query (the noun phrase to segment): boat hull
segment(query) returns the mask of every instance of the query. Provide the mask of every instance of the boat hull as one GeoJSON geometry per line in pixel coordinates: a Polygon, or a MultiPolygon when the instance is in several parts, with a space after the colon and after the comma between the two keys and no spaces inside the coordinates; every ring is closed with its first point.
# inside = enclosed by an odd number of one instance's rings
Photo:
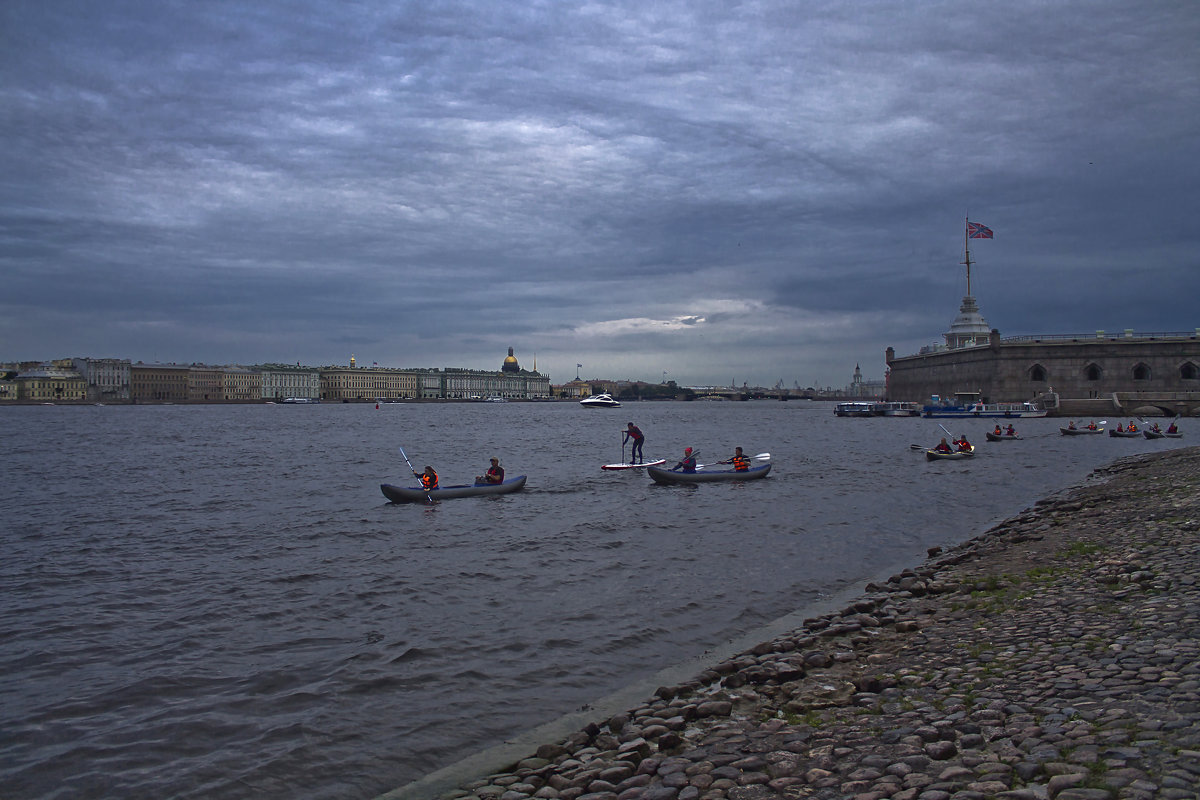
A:
{"type": "Polygon", "coordinates": [[[1119,438],[1138,438],[1142,436],[1142,431],[1137,431],[1130,432],[1128,431],[1117,431],[1109,428],[1108,434],[1110,437],[1119,438]]]}
{"type": "Polygon", "coordinates": [[[665,464],[665,458],[648,462],[634,464],[628,463],[602,465],[601,469],[613,471],[618,470],[640,469],[665,464]]]}
{"type": "Polygon", "coordinates": [[[601,394],[589,397],[579,401],[580,406],[592,408],[619,408],[621,403],[607,394],[601,394]]]}
{"type": "Polygon", "coordinates": [[[973,445],[969,451],[955,451],[947,453],[940,452],[932,449],[926,451],[926,456],[927,460],[960,460],[973,457],[974,453],[973,445]]]}
{"type": "Polygon", "coordinates": [[[1146,439],[1154,439],[1163,438],[1167,435],[1162,432],[1157,432],[1149,430],[1143,430],[1142,433],[1146,439]]]}
{"type": "Polygon", "coordinates": [[[403,487],[386,484],[381,484],[382,493],[393,503],[421,503],[466,497],[496,495],[505,494],[521,490],[525,485],[527,476],[521,475],[497,484],[480,484],[448,486],[426,492],[420,487],[403,487]]]}
{"type": "Polygon", "coordinates": [[[1022,438],[1020,435],[1009,435],[1005,434],[997,435],[990,431],[985,433],[987,441],[997,442],[1002,441],[1018,440],[1022,438]]]}
{"type": "Polygon", "coordinates": [[[1106,430],[1103,428],[1092,429],[1082,428],[1066,428],[1060,427],[1060,431],[1062,435],[1070,436],[1077,435],[1090,435],[1103,434],[1106,430]]]}
{"type": "Polygon", "coordinates": [[[739,472],[732,470],[700,470],[694,473],[677,472],[659,467],[649,467],[647,471],[650,477],[657,483],[665,485],[680,484],[690,484],[723,481],[739,481],[759,479],[767,476],[771,469],[770,463],[739,472]]]}

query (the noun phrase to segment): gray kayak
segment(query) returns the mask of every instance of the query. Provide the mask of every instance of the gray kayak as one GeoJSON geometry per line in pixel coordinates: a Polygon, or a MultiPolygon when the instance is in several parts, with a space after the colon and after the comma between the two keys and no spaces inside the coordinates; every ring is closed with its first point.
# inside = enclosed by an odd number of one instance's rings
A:
{"type": "Polygon", "coordinates": [[[507,494],[522,489],[526,482],[526,476],[521,475],[497,484],[479,484],[444,486],[427,492],[421,487],[403,487],[386,484],[381,484],[382,493],[393,503],[423,503],[465,497],[507,494]]]}
{"type": "Polygon", "coordinates": [[[667,485],[672,484],[689,484],[720,481],[737,481],[752,480],[766,477],[770,470],[772,465],[768,463],[739,472],[734,470],[702,470],[692,473],[679,472],[659,467],[648,467],[647,472],[656,483],[667,485]]]}

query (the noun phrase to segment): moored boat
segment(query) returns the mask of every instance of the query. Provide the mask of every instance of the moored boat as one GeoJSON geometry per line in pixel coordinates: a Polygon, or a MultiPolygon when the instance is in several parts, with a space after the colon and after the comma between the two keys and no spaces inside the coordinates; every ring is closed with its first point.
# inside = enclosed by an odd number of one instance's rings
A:
{"type": "Polygon", "coordinates": [[[620,402],[615,399],[609,393],[601,393],[589,397],[579,401],[579,404],[585,407],[604,408],[617,408],[621,406],[620,402]]]}
{"type": "Polygon", "coordinates": [[[421,503],[466,497],[507,494],[522,489],[526,482],[526,476],[520,475],[497,484],[471,484],[446,486],[426,492],[422,487],[403,487],[386,484],[381,484],[382,493],[393,503],[421,503]]]}
{"type": "Polygon", "coordinates": [[[650,477],[657,483],[666,485],[675,484],[689,484],[720,481],[738,481],[759,479],[767,476],[771,469],[772,464],[768,463],[744,471],[726,470],[710,470],[704,469],[691,473],[679,472],[659,467],[648,467],[647,471],[650,477]]]}
{"type": "Polygon", "coordinates": [[[875,416],[874,407],[875,404],[870,402],[843,402],[835,405],[834,412],[836,416],[843,417],[870,417],[875,416]]]}

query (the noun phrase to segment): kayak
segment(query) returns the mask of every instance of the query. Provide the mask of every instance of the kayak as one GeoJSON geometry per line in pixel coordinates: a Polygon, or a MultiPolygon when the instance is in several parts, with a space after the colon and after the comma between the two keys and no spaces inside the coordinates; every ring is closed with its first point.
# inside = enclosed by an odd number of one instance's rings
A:
{"type": "Polygon", "coordinates": [[[744,471],[726,470],[702,470],[692,473],[678,472],[668,469],[653,466],[648,468],[649,475],[656,483],[665,485],[676,484],[692,484],[705,482],[726,481],[737,481],[752,480],[766,477],[771,469],[772,464],[768,463],[744,471]]]}
{"type": "Polygon", "coordinates": [[[934,449],[926,450],[926,454],[927,460],[953,460],[973,457],[975,448],[972,445],[969,450],[965,451],[956,450],[948,453],[938,451],[934,449]]]}
{"type": "Polygon", "coordinates": [[[605,464],[600,468],[603,470],[618,470],[639,469],[647,467],[661,465],[665,463],[665,458],[651,461],[633,464],[634,463],[605,464]]]}
{"type": "Polygon", "coordinates": [[[1070,428],[1060,427],[1060,431],[1062,435],[1073,435],[1096,434],[1100,434],[1104,432],[1105,428],[1099,427],[1094,429],[1084,428],[1070,428]]]}
{"type": "Polygon", "coordinates": [[[1173,433],[1169,432],[1165,432],[1163,435],[1168,438],[1182,438],[1183,436],[1182,432],[1177,432],[1173,433]]]}
{"type": "Polygon", "coordinates": [[[381,484],[382,493],[393,503],[420,503],[465,497],[506,494],[520,490],[525,486],[527,476],[521,475],[497,484],[474,484],[445,486],[426,492],[422,487],[403,487],[386,484],[381,484]]]}
{"type": "Polygon", "coordinates": [[[997,435],[993,432],[989,431],[985,433],[987,441],[993,441],[993,442],[1009,440],[1018,440],[1022,438],[1020,435],[1012,434],[1014,435],[1006,434],[997,435]]]}
{"type": "MultiPolygon", "coordinates": [[[[1142,436],[1142,431],[1117,431],[1113,429],[1109,429],[1108,434],[1110,437],[1129,438],[1136,438],[1142,436]]],[[[1147,436],[1147,438],[1152,438],[1154,437],[1147,436]]]]}
{"type": "Polygon", "coordinates": [[[1146,429],[1142,431],[1146,439],[1156,439],[1165,437],[1167,435],[1163,432],[1146,429]]]}

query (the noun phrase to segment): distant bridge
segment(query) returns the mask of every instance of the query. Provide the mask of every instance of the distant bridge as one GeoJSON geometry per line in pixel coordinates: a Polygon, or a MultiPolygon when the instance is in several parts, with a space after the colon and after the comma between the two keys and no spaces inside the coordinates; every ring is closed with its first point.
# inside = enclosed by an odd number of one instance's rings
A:
{"type": "Polygon", "coordinates": [[[1155,408],[1165,416],[1200,416],[1200,392],[1114,392],[1112,396],[1113,409],[1125,415],[1135,415],[1134,412],[1140,410],[1144,413],[1147,408],[1155,408]]]}

